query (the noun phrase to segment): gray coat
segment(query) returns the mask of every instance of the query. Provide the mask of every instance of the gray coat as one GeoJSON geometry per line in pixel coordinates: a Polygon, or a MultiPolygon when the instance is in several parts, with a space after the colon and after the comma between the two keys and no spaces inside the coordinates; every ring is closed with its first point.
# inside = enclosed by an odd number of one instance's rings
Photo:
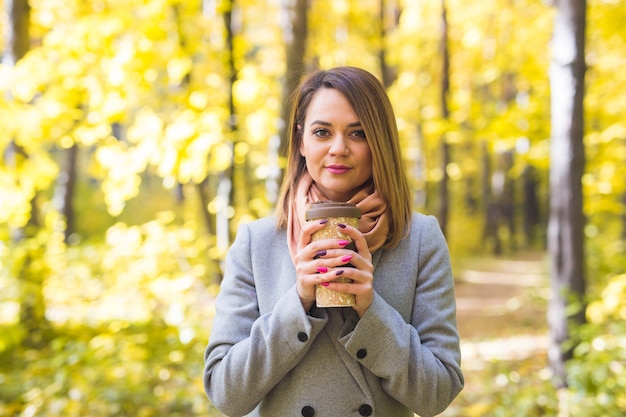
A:
{"type": "Polygon", "coordinates": [[[394,417],[413,416],[414,411],[423,417],[436,415],[445,409],[463,387],[453,279],[446,242],[434,217],[414,214],[409,236],[393,250],[379,250],[374,253],[374,301],[360,320],[352,308],[313,308],[309,314],[304,311],[295,286],[295,269],[289,254],[285,231],[277,229],[275,218],[269,217],[241,226],[226,259],[224,279],[216,303],[216,312],[205,357],[204,383],[206,392],[213,404],[229,416],[259,416],[280,417],[303,416],[327,417],[364,416],[394,417]]]}

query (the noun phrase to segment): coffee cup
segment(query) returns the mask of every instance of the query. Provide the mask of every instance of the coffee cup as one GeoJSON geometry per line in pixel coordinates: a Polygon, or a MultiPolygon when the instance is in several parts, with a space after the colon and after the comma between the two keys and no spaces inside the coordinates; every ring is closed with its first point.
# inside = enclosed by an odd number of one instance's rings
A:
{"type": "MultiPolygon", "coordinates": [[[[305,214],[305,221],[316,221],[327,220],[324,228],[314,233],[312,236],[313,241],[330,238],[347,240],[351,242],[346,248],[357,250],[351,238],[347,235],[341,232],[337,224],[344,224],[357,227],[358,221],[361,216],[360,209],[355,205],[350,203],[328,202],[317,202],[308,205],[305,214]]],[[[332,290],[320,285],[316,285],[316,307],[347,307],[355,305],[355,295],[332,290]]],[[[353,281],[347,278],[339,277],[333,282],[344,283],[349,283],[353,281]]]]}

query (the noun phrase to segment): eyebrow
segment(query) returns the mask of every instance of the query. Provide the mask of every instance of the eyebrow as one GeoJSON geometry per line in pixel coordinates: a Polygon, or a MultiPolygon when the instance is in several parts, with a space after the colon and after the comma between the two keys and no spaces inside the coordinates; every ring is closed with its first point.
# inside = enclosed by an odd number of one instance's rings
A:
{"type": "MultiPolygon", "coordinates": [[[[317,124],[323,125],[326,126],[332,126],[332,124],[328,122],[319,120],[316,120],[310,123],[311,126],[317,124]]],[[[355,122],[348,124],[348,127],[358,127],[362,126],[361,122],[359,121],[357,122],[355,122]]]]}

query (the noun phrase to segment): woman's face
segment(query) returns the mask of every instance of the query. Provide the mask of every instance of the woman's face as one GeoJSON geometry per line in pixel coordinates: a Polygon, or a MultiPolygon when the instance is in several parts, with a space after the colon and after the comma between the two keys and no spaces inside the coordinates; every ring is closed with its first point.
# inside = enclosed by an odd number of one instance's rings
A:
{"type": "Polygon", "coordinates": [[[372,158],[369,146],[359,119],[345,97],[337,89],[321,88],[314,95],[309,105],[303,126],[298,126],[303,132],[300,153],[306,160],[307,169],[317,186],[327,198],[333,201],[342,202],[348,201],[372,175],[372,158]]]}

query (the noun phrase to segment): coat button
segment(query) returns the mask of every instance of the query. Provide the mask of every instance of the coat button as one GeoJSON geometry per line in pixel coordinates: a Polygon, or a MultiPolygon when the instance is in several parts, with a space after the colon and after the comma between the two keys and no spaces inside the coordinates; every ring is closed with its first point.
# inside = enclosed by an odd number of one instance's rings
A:
{"type": "Polygon", "coordinates": [[[359,408],[359,414],[362,416],[371,416],[373,411],[371,406],[367,404],[362,404],[359,408]]]}
{"type": "Polygon", "coordinates": [[[301,410],[301,415],[304,417],[313,417],[315,414],[313,407],[309,406],[304,406],[301,410]]]}
{"type": "Polygon", "coordinates": [[[356,354],[357,358],[360,359],[364,359],[367,355],[367,350],[365,349],[359,349],[356,354]]]}
{"type": "Polygon", "coordinates": [[[297,336],[299,341],[302,342],[306,342],[308,339],[308,337],[306,333],[304,332],[299,332],[297,336]]]}

